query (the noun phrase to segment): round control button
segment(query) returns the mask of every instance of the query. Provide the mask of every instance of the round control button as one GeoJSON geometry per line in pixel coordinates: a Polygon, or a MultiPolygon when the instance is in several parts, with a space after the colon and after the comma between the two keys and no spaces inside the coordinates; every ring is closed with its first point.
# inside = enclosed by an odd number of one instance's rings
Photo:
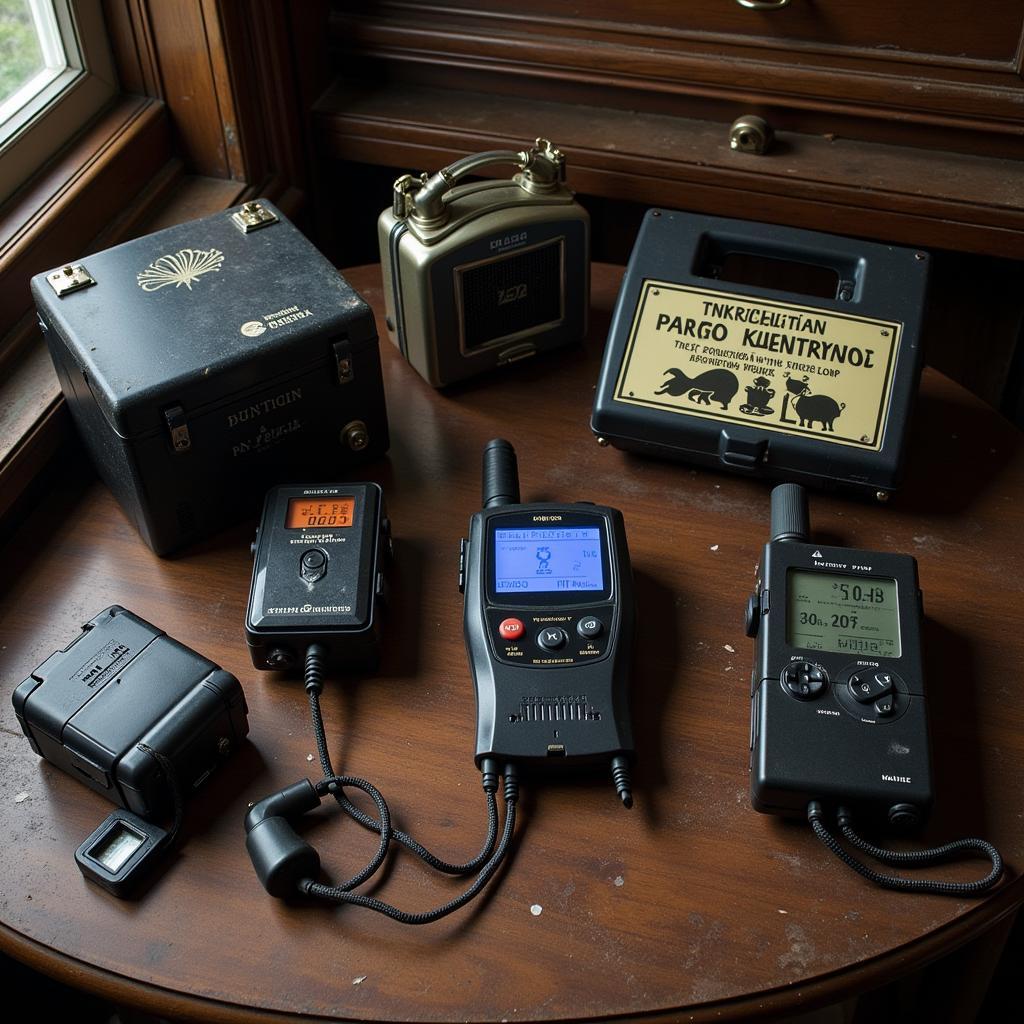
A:
{"type": "Polygon", "coordinates": [[[537,637],[537,644],[546,650],[553,651],[561,649],[568,642],[568,637],[564,630],[558,627],[550,627],[541,630],[537,637]]]}
{"type": "Polygon", "coordinates": [[[499,635],[502,639],[509,640],[517,640],[523,636],[525,626],[521,620],[514,618],[507,618],[500,623],[498,629],[499,635]]]}
{"type": "Polygon", "coordinates": [[[305,552],[302,557],[302,564],[304,568],[313,570],[322,568],[326,560],[324,552],[318,549],[312,549],[305,552]]]}
{"type": "Polygon", "coordinates": [[[302,554],[300,561],[300,577],[308,583],[312,584],[324,576],[327,570],[327,553],[320,549],[309,549],[302,554]]]}
{"type": "Polygon", "coordinates": [[[801,700],[812,700],[822,693],[828,681],[827,673],[820,666],[804,661],[798,661],[789,663],[783,671],[781,679],[784,686],[791,695],[801,700]]]}
{"type": "Polygon", "coordinates": [[[577,631],[580,636],[587,639],[593,639],[603,634],[604,628],[602,621],[594,616],[585,616],[577,623],[577,631]]]}

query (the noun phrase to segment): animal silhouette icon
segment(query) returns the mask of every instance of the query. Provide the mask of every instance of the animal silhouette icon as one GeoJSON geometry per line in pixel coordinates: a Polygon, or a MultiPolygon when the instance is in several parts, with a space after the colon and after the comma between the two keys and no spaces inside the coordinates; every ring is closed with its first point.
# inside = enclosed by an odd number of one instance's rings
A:
{"type": "Polygon", "coordinates": [[[729,403],[738,391],[739,381],[731,371],[721,368],[714,368],[703,372],[691,378],[678,368],[670,368],[663,372],[671,377],[654,394],[668,394],[674,397],[685,396],[699,405],[709,406],[712,400],[721,403],[722,409],[727,411],[729,403]]]}
{"type": "Polygon", "coordinates": [[[821,421],[823,431],[834,432],[834,421],[846,407],[844,403],[840,403],[830,396],[823,394],[810,394],[810,386],[806,377],[801,381],[791,377],[786,381],[787,391],[795,396],[792,405],[800,421],[800,426],[813,429],[815,422],[821,421]]]}

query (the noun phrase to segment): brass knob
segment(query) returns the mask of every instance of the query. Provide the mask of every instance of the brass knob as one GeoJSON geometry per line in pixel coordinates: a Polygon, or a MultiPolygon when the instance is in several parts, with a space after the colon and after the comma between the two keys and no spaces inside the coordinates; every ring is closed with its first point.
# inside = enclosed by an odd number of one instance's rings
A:
{"type": "Polygon", "coordinates": [[[771,146],[774,138],[774,134],[772,128],[763,118],[752,115],[746,115],[735,120],[730,129],[730,147],[734,150],[748,153],[763,154],[767,152],[771,146]]]}
{"type": "Polygon", "coordinates": [[[360,420],[350,421],[342,430],[341,435],[342,443],[347,445],[352,450],[357,452],[365,450],[369,443],[369,434],[365,423],[360,420]]]}

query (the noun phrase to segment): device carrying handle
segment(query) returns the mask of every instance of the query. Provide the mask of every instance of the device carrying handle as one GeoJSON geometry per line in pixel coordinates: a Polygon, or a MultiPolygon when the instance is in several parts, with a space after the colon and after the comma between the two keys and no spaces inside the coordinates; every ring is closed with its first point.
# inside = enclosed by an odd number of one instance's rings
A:
{"type": "Polygon", "coordinates": [[[418,221],[435,221],[443,217],[445,212],[444,196],[465,176],[490,166],[508,164],[516,166],[522,174],[524,187],[531,191],[549,191],[565,180],[565,157],[548,139],[538,138],[532,148],[518,151],[493,150],[467,156],[448,165],[430,176],[417,179],[410,175],[403,175],[394,183],[393,212],[399,219],[410,214],[418,221]]]}

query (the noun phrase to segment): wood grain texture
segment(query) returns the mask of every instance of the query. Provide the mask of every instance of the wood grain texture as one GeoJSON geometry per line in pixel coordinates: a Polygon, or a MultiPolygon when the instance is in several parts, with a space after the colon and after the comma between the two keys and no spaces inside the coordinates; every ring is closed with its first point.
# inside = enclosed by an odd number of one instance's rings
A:
{"type": "Polygon", "coordinates": [[[546,4],[542,8],[499,3],[457,5],[408,3],[335,4],[331,33],[337,49],[350,57],[365,55],[400,70],[402,66],[482,69],[496,79],[541,79],[564,84],[578,82],[633,91],[635,107],[644,111],[651,93],[713,98],[748,103],[753,94],[763,104],[796,112],[827,106],[838,118],[866,116],[879,122],[900,121],[908,131],[919,120],[1020,136],[1020,114],[1024,101],[1019,47],[1024,29],[1019,5],[1006,3],[989,19],[972,19],[959,7],[936,18],[933,5],[922,3],[934,16],[916,19],[912,9],[867,1],[855,6],[794,6],[773,16],[744,11],[728,3],[688,11],[685,5],[615,5],[619,10],[546,4]],[[763,31],[742,31],[745,25],[760,25],[763,31]]]}
{"type": "Polygon", "coordinates": [[[540,134],[552,139],[567,153],[569,179],[576,190],[609,198],[810,228],[905,244],[1024,258],[1024,177],[1020,162],[888,146],[850,140],[781,133],[775,153],[759,158],[731,150],[724,124],[610,109],[597,109],[540,100],[510,100],[475,92],[421,88],[414,92],[358,89],[339,81],[320,99],[315,110],[317,138],[332,158],[431,171],[466,153],[520,144],[540,134]]]}
{"type": "Polygon", "coordinates": [[[0,211],[0,337],[31,308],[29,277],[81,255],[88,243],[124,210],[170,157],[167,120],[160,102],[138,97],[124,97],[114,102],[45,172],[33,180],[0,211]]]}
{"type": "Polygon", "coordinates": [[[210,14],[209,5],[173,0],[145,5],[146,22],[155,42],[160,79],[160,92],[172,118],[178,147],[190,170],[201,175],[229,178],[238,168],[232,165],[232,156],[237,162],[237,153],[232,143],[232,106],[217,88],[224,82],[217,47],[220,41],[215,21],[212,39],[205,17],[210,14]]]}
{"type": "MultiPolygon", "coordinates": [[[[246,803],[314,771],[314,746],[300,684],[251,669],[242,630],[255,517],[170,561],[151,555],[101,484],[70,479],[43,502],[3,551],[6,585],[0,600],[0,674],[5,694],[103,606],[120,602],[238,674],[248,694],[252,741],[191,804],[186,842],[159,884],[139,903],[119,902],[82,880],[71,851],[110,809],[104,801],[33,755],[6,698],[0,702],[0,946],[52,973],[151,1011],[210,1021],[329,1019],[428,1021],[575,1020],[603,1017],[715,1020],[799,1010],[882,984],[982,934],[1024,900],[1023,695],[1014,680],[1024,652],[1019,610],[1024,602],[1024,442],[1018,432],[960,387],[927,370],[916,417],[906,490],[887,508],[814,495],[811,516],[819,537],[913,553],[918,558],[929,622],[926,634],[939,803],[927,840],[982,833],[1002,848],[1009,879],[981,902],[880,893],[839,864],[804,827],[754,814],[747,797],[750,643],[743,638],[742,611],[767,528],[767,485],[598,448],[587,427],[594,385],[621,269],[595,267],[589,341],[439,394],[428,387],[385,341],[382,351],[393,438],[391,454],[365,472],[385,488],[396,537],[396,564],[383,663],[376,676],[331,684],[323,700],[335,763],[380,785],[402,827],[445,855],[467,857],[482,841],[485,810],[472,760],[473,695],[461,637],[461,599],[456,588],[459,539],[479,501],[480,448],[491,436],[508,436],[518,448],[524,499],[597,500],[623,509],[636,578],[640,621],[632,693],[638,747],[634,811],[624,811],[605,777],[526,786],[514,854],[484,899],[438,924],[414,930],[354,908],[335,910],[274,901],[261,890],[244,852],[242,822],[246,803]]],[[[373,846],[365,833],[326,809],[310,816],[310,835],[334,878],[361,866],[373,846]]],[[[399,852],[378,893],[410,910],[434,906],[458,889],[399,852]]],[[[383,310],[378,267],[346,275],[377,311],[383,310]]],[[[965,877],[978,865],[940,868],[945,877],[965,877]]]]}

